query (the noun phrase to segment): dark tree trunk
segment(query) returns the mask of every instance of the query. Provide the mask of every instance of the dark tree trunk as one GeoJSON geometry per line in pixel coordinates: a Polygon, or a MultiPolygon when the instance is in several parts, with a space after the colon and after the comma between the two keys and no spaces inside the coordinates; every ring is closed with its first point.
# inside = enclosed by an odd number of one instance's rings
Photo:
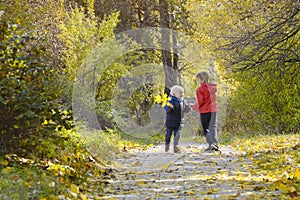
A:
{"type": "Polygon", "coordinates": [[[178,56],[172,55],[172,46],[176,44],[172,43],[171,42],[171,37],[173,37],[173,42],[176,42],[176,37],[174,38],[170,31],[169,31],[165,29],[170,29],[170,22],[169,5],[167,1],[168,0],[159,0],[160,25],[161,28],[163,28],[161,32],[162,62],[164,66],[165,78],[165,91],[167,92],[173,85],[177,84],[177,75],[176,71],[178,67],[177,65],[178,61],[178,56]]]}

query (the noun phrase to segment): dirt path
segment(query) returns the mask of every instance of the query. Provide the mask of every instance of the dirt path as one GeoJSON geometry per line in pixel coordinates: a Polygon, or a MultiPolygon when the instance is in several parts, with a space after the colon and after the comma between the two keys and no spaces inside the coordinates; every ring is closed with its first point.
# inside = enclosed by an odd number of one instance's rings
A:
{"type": "Polygon", "coordinates": [[[233,151],[229,146],[221,146],[222,154],[218,152],[204,152],[204,144],[188,143],[181,144],[182,153],[164,153],[164,145],[159,145],[145,151],[128,153],[117,160],[117,171],[114,172],[115,177],[109,181],[108,188],[105,189],[105,195],[102,199],[252,199],[275,199],[278,194],[269,192],[266,186],[270,183],[261,176],[255,172],[255,166],[247,159],[242,156],[240,152],[233,151]]]}

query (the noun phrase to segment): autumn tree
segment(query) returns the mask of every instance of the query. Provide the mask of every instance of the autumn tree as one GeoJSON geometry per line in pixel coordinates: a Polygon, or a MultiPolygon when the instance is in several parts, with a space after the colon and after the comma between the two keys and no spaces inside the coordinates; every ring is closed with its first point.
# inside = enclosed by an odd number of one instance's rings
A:
{"type": "Polygon", "coordinates": [[[193,18],[189,18],[196,23],[195,30],[198,30],[198,38],[210,48],[214,55],[225,64],[230,79],[235,81],[232,86],[238,87],[232,95],[230,103],[228,120],[228,128],[235,130],[244,127],[248,130],[282,133],[283,132],[294,132],[299,130],[299,108],[299,70],[299,32],[300,28],[299,24],[299,1],[289,0],[287,1],[215,1],[204,2],[198,1],[190,1],[191,8],[196,6],[200,9],[193,10],[193,18]]]}
{"type": "MultiPolygon", "coordinates": [[[[158,27],[176,30],[185,30],[189,29],[186,27],[187,21],[183,22],[186,18],[184,17],[187,13],[184,7],[184,1],[177,1],[165,0],[157,1],[143,0],[137,1],[127,0],[120,2],[95,0],[94,7],[95,13],[101,20],[108,14],[118,11],[120,12],[119,17],[120,21],[117,25],[116,32],[117,34],[129,30],[136,28],[151,27],[158,27]]],[[[179,71],[178,60],[178,54],[174,52],[174,47],[177,46],[176,35],[165,34],[163,31],[159,39],[155,36],[147,38],[150,39],[163,41],[161,45],[164,45],[167,50],[154,49],[151,50],[147,49],[141,49],[136,52],[131,54],[127,54],[127,59],[123,60],[124,63],[118,66],[126,65],[124,66],[136,66],[147,63],[159,63],[164,65],[165,73],[166,87],[169,88],[178,82],[179,71]]],[[[146,93],[142,95],[144,101],[141,99],[134,102],[140,102],[141,105],[132,107],[133,109],[136,107],[142,109],[149,107],[151,103],[147,98],[152,90],[149,86],[145,86],[141,89],[146,93]],[[141,106],[145,104],[148,106],[141,106]]],[[[136,110],[135,113],[147,113],[147,110],[136,110]]],[[[99,84],[97,90],[101,91],[105,85],[99,84]]],[[[136,120],[141,121],[141,118],[136,120]]]]}

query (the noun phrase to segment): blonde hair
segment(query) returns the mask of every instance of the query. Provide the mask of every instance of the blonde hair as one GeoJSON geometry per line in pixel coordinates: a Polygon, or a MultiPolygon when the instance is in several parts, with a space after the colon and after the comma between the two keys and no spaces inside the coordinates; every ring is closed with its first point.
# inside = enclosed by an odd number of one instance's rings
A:
{"type": "Polygon", "coordinates": [[[203,81],[207,83],[208,82],[209,76],[207,72],[203,71],[201,72],[199,72],[196,77],[197,78],[198,78],[203,81]]]}
{"type": "Polygon", "coordinates": [[[181,92],[184,92],[184,88],[178,85],[174,85],[171,89],[170,93],[172,96],[176,96],[174,95],[177,94],[181,92]]]}

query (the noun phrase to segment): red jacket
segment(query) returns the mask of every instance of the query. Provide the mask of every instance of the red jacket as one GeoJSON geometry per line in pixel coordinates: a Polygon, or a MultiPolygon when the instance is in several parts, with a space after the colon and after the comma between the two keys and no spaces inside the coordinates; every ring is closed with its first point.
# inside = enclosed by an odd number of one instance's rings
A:
{"type": "Polygon", "coordinates": [[[197,101],[192,108],[194,110],[198,110],[200,114],[205,113],[213,112],[217,112],[218,110],[217,102],[216,98],[217,86],[216,84],[206,83],[202,83],[200,87],[197,89],[196,94],[197,101]]]}

